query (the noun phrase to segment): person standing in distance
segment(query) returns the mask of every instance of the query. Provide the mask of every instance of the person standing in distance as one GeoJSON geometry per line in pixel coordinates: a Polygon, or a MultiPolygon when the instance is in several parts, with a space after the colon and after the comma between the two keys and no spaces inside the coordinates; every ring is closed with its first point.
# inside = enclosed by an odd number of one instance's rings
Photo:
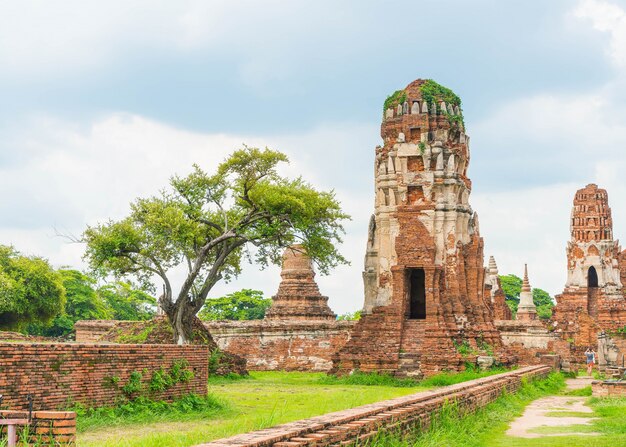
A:
{"type": "Polygon", "coordinates": [[[587,368],[587,376],[591,376],[596,359],[596,355],[595,351],[593,351],[591,347],[588,347],[587,351],[585,352],[587,368]]]}

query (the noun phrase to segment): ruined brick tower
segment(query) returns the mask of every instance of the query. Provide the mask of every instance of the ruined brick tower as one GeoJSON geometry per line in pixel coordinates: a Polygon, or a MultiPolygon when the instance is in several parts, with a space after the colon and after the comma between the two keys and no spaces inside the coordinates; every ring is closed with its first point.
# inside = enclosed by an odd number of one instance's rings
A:
{"type": "Polygon", "coordinates": [[[491,299],[485,291],[485,269],[483,265],[483,241],[479,234],[478,218],[468,203],[471,186],[467,173],[469,158],[469,138],[465,133],[459,98],[452,91],[429,80],[416,80],[386,99],[381,130],[384,145],[375,150],[375,212],[370,221],[363,276],[365,292],[364,315],[356,326],[350,341],[335,357],[333,372],[344,373],[358,369],[362,371],[382,371],[402,375],[428,375],[444,369],[459,370],[467,359],[467,353],[501,352],[502,341],[493,323],[493,313],[487,301],[491,299]]]}
{"type": "Polygon", "coordinates": [[[272,306],[266,311],[265,320],[335,320],[336,316],[327,304],[329,298],[321,295],[317,284],[314,279],[315,275],[311,260],[302,245],[293,245],[284,251],[281,275],[282,279],[276,295],[272,297],[272,306]]]}
{"type": "Polygon", "coordinates": [[[500,279],[498,273],[498,268],[494,257],[490,256],[489,262],[486,273],[485,287],[489,297],[490,297],[490,304],[495,320],[512,320],[512,311],[506,303],[506,296],[502,288],[500,279]]]}
{"type": "Polygon", "coordinates": [[[564,293],[556,297],[557,302],[554,319],[557,323],[558,330],[574,339],[577,345],[595,345],[597,333],[601,330],[614,330],[626,324],[626,307],[620,274],[620,247],[618,241],[613,240],[612,218],[606,190],[598,188],[596,184],[589,184],[575,194],[570,224],[571,238],[566,247],[568,275],[564,293]]]}

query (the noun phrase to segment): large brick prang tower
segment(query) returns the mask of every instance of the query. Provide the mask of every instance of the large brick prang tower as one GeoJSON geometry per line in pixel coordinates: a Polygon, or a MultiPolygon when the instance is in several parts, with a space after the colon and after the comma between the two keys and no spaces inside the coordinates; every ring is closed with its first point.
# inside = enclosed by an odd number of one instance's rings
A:
{"type": "Polygon", "coordinates": [[[471,185],[467,172],[470,157],[469,138],[466,134],[458,96],[431,80],[415,80],[404,89],[396,92],[385,101],[381,134],[384,144],[375,150],[375,212],[370,222],[363,277],[365,292],[363,316],[353,332],[352,339],[336,356],[334,370],[340,374],[354,370],[391,372],[397,375],[415,375],[430,374],[442,370],[459,370],[471,354],[495,352],[502,357],[500,336],[493,323],[493,314],[485,290],[485,269],[483,265],[483,241],[479,233],[478,219],[469,204],[471,185]]]}

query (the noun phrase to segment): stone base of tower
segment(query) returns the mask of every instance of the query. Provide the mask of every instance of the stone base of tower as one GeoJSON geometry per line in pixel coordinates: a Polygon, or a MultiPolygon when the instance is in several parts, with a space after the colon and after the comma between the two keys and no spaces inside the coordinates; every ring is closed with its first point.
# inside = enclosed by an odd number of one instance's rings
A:
{"type": "MultiPolygon", "coordinates": [[[[427,377],[445,371],[459,372],[465,369],[467,363],[475,364],[478,356],[493,356],[497,363],[508,365],[515,362],[516,358],[506,350],[486,306],[479,304],[470,304],[459,299],[442,298],[440,290],[435,285],[443,284],[441,269],[426,269],[426,305],[427,313],[424,319],[407,319],[407,306],[404,287],[398,287],[390,305],[375,307],[371,313],[363,315],[352,331],[351,339],[334,355],[331,373],[341,375],[349,374],[355,371],[387,373],[400,377],[427,377]]],[[[401,286],[405,268],[393,268],[393,281],[401,286]]]]}
{"type": "Polygon", "coordinates": [[[305,320],[309,321],[316,320],[328,320],[332,321],[336,320],[336,314],[332,311],[328,305],[328,297],[322,296],[290,296],[284,300],[282,296],[275,296],[273,300],[271,307],[266,311],[265,320],[305,320]]]}

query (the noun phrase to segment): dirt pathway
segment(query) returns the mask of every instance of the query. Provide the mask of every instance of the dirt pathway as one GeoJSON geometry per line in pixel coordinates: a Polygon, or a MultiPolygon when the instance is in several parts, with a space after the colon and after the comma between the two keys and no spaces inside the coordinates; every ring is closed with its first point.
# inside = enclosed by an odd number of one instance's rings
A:
{"type": "MultiPolygon", "coordinates": [[[[591,424],[595,419],[584,414],[592,414],[592,409],[585,405],[586,397],[564,396],[550,396],[533,401],[525,410],[522,416],[513,421],[509,429],[506,433],[507,436],[523,438],[537,438],[549,436],[564,436],[568,435],[585,436],[597,435],[597,432],[583,432],[577,431],[579,426],[591,424]],[[540,433],[543,429],[547,433],[540,433]],[[566,429],[571,426],[571,430],[566,429]]],[[[593,377],[582,376],[577,378],[567,380],[567,390],[574,390],[583,388],[590,385],[593,377]]]]}

